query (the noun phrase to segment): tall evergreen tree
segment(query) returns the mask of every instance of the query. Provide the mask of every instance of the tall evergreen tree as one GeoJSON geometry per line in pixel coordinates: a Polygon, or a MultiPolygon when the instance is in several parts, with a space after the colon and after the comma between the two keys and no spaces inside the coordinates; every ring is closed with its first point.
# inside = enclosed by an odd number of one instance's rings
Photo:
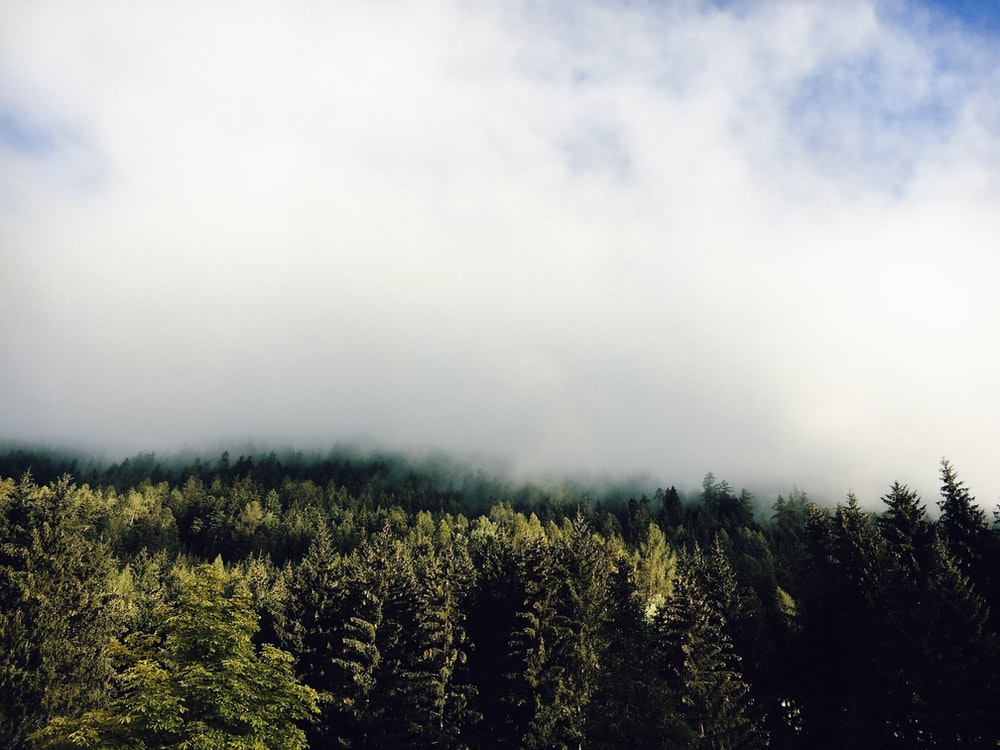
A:
{"type": "Polygon", "coordinates": [[[684,747],[688,736],[686,727],[678,714],[672,709],[675,699],[668,686],[658,656],[657,643],[648,612],[655,612],[662,604],[650,608],[643,592],[638,590],[632,562],[622,555],[616,558],[609,582],[609,617],[605,624],[607,647],[604,653],[597,692],[588,707],[587,728],[587,746],[607,750],[626,747],[638,750],[684,747]]]}
{"type": "Polygon", "coordinates": [[[926,510],[917,494],[905,485],[895,482],[883,500],[887,507],[886,512],[879,517],[878,524],[890,552],[894,556],[901,571],[911,580],[915,580],[930,562],[929,558],[933,544],[933,530],[926,515],[926,510]]]}
{"type": "Polygon", "coordinates": [[[943,536],[956,560],[964,572],[972,575],[975,580],[980,573],[988,534],[988,528],[985,515],[948,461],[944,458],[941,463],[942,499],[938,503],[941,513],[938,523],[943,536]]]}
{"type": "Polygon", "coordinates": [[[520,644],[524,622],[521,613],[527,595],[523,571],[531,568],[524,561],[526,541],[515,542],[513,529],[517,525],[510,516],[500,525],[484,516],[474,522],[470,537],[470,552],[476,572],[476,583],[467,601],[466,631],[472,647],[468,657],[468,668],[476,689],[470,706],[481,718],[474,727],[471,746],[481,748],[504,748],[517,746],[526,731],[531,714],[530,691],[526,681],[520,644]]]}
{"type": "Polygon", "coordinates": [[[660,648],[664,655],[667,682],[677,699],[676,708],[686,729],[685,746],[693,748],[729,749],[767,747],[767,738],[755,719],[748,686],[740,671],[740,659],[733,650],[724,617],[705,589],[707,562],[698,548],[682,558],[672,595],[655,619],[660,648]]]}
{"type": "Polygon", "coordinates": [[[796,488],[789,495],[787,500],[780,495],[772,506],[772,525],[768,532],[768,539],[775,558],[775,570],[778,584],[794,597],[798,597],[803,584],[803,577],[807,562],[806,529],[809,518],[808,498],[806,493],[796,488]]]}
{"type": "Polygon", "coordinates": [[[923,746],[993,748],[1000,744],[1000,729],[996,721],[996,710],[1000,703],[1000,647],[995,630],[990,628],[988,607],[947,547],[939,542],[934,545],[929,573],[924,583],[925,605],[911,619],[908,637],[920,645],[920,659],[908,666],[906,685],[913,685],[913,695],[919,696],[908,724],[917,740],[914,744],[923,746]]]}
{"type": "Polygon", "coordinates": [[[114,566],[108,547],[94,534],[93,497],[88,490],[75,487],[68,476],[46,486],[37,486],[26,473],[19,482],[0,480],[0,644],[0,729],[0,746],[15,750],[24,747],[27,735],[63,713],[100,705],[110,688],[112,646],[117,632],[119,609],[113,605],[114,566]]]}
{"type": "Polygon", "coordinates": [[[416,701],[420,727],[421,745],[426,747],[459,748],[468,746],[469,729],[480,717],[469,705],[475,693],[467,668],[469,645],[464,625],[466,601],[474,580],[474,572],[467,547],[460,543],[453,543],[436,553],[421,574],[417,620],[419,630],[418,649],[413,678],[419,690],[416,701]]]}
{"type": "Polygon", "coordinates": [[[346,591],[341,581],[344,574],[342,557],[333,547],[329,527],[324,523],[317,526],[314,540],[299,565],[295,567],[291,579],[285,619],[278,631],[280,644],[295,655],[300,673],[304,681],[317,691],[320,714],[314,725],[307,728],[310,745],[314,746],[324,741],[332,730],[331,723],[336,712],[332,696],[340,684],[340,674],[333,664],[340,655],[346,621],[344,614],[346,591]]]}
{"type": "Polygon", "coordinates": [[[796,688],[804,703],[805,735],[811,743],[841,748],[880,747],[884,741],[885,729],[884,705],[885,685],[867,676],[879,657],[879,620],[877,612],[883,594],[884,572],[884,548],[872,515],[861,508],[854,494],[849,494],[848,503],[839,505],[833,518],[826,511],[811,504],[806,538],[809,551],[808,582],[800,601],[801,651],[797,656],[801,667],[796,688]]]}
{"type": "Polygon", "coordinates": [[[676,574],[677,555],[668,544],[664,533],[657,524],[650,522],[644,536],[639,543],[634,556],[635,575],[637,587],[645,606],[650,606],[654,609],[662,604],[672,591],[673,579],[676,574]]]}
{"type": "Polygon", "coordinates": [[[524,570],[528,593],[522,613],[524,624],[515,644],[516,652],[522,655],[525,676],[532,693],[532,716],[522,742],[525,747],[578,747],[586,740],[586,718],[589,705],[598,688],[603,656],[608,645],[606,624],[609,616],[609,583],[613,567],[603,543],[593,535],[583,517],[578,514],[574,521],[567,520],[561,530],[553,530],[552,541],[540,536],[532,546],[524,570]]]}

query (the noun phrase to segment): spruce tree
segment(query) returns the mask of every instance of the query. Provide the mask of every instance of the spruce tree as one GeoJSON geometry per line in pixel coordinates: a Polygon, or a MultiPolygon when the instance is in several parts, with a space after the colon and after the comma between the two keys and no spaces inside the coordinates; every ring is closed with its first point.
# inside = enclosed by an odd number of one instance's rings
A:
{"type": "Polygon", "coordinates": [[[696,549],[682,558],[672,595],[655,619],[659,648],[662,652],[666,681],[676,699],[674,707],[686,731],[685,746],[717,750],[767,747],[767,735],[759,728],[749,694],[749,686],[742,677],[739,657],[733,650],[724,617],[705,589],[707,564],[702,552],[696,549]]]}
{"type": "Polygon", "coordinates": [[[983,554],[987,533],[986,517],[949,462],[944,458],[941,464],[942,498],[938,503],[941,513],[938,524],[944,538],[959,564],[965,572],[975,575],[983,559],[983,554]]]}
{"type": "Polygon", "coordinates": [[[655,609],[662,604],[672,591],[673,579],[676,573],[677,555],[669,545],[665,535],[656,523],[650,522],[644,535],[637,547],[634,558],[636,584],[645,606],[655,609]]]}
{"type": "Polygon", "coordinates": [[[468,746],[469,730],[480,717],[470,704],[475,692],[467,668],[469,645],[464,625],[466,602],[474,580],[474,572],[467,548],[463,543],[454,543],[438,551],[421,575],[417,621],[419,627],[416,660],[413,678],[417,683],[422,745],[426,747],[459,748],[468,746]]]}
{"type": "Polygon", "coordinates": [[[470,705],[480,719],[473,727],[471,746],[481,748],[504,748],[517,746],[527,729],[531,710],[530,694],[524,671],[521,647],[524,622],[521,614],[526,595],[521,544],[515,549],[514,532],[515,522],[508,518],[500,525],[484,516],[474,522],[470,536],[470,555],[476,571],[476,583],[467,601],[465,627],[471,646],[468,656],[468,669],[475,688],[470,705]]]}
{"type": "Polygon", "coordinates": [[[648,608],[644,592],[638,591],[632,562],[623,555],[616,558],[608,587],[609,617],[605,625],[607,648],[604,653],[597,691],[588,707],[587,726],[587,746],[604,750],[623,748],[650,750],[666,747],[683,747],[687,730],[676,713],[670,710],[674,700],[663,674],[662,666],[658,660],[655,635],[647,612],[655,612],[659,607],[648,608]]]}
{"type": "Polygon", "coordinates": [[[895,482],[887,495],[882,498],[888,510],[879,517],[878,524],[890,552],[896,559],[896,563],[906,577],[913,581],[926,569],[933,544],[933,530],[926,515],[926,510],[917,494],[905,485],[895,482]]]}
{"type": "Polygon", "coordinates": [[[796,690],[803,700],[805,735],[811,742],[841,748],[881,747],[886,731],[885,684],[878,679],[881,642],[879,609],[887,581],[885,547],[872,514],[862,508],[851,492],[847,503],[838,505],[834,516],[811,504],[806,536],[809,553],[808,576],[810,580],[801,599],[800,673],[796,690]]]}
{"type": "Polygon", "coordinates": [[[522,740],[524,747],[576,747],[584,743],[587,735],[586,720],[589,705],[598,688],[603,656],[608,645],[609,583],[613,566],[603,542],[592,533],[584,519],[578,514],[575,520],[566,519],[562,528],[552,527],[549,537],[538,537],[527,547],[521,570],[526,584],[526,597],[521,612],[523,626],[512,645],[522,660],[524,674],[530,693],[530,721],[522,740]]]}
{"type": "Polygon", "coordinates": [[[331,725],[338,710],[333,701],[333,694],[340,686],[341,675],[334,662],[340,655],[346,620],[344,613],[347,592],[342,582],[344,575],[342,556],[334,549],[329,528],[324,522],[317,526],[314,539],[302,561],[294,568],[291,578],[285,618],[278,629],[279,643],[295,656],[302,679],[317,691],[321,711],[317,721],[307,729],[310,746],[325,741],[332,729],[331,725]]]}
{"type": "Polygon", "coordinates": [[[96,536],[95,499],[88,489],[76,487],[67,476],[47,486],[37,486],[26,473],[19,482],[0,480],[0,644],[0,746],[15,750],[24,746],[26,736],[59,715],[100,705],[110,688],[112,646],[117,635],[119,608],[115,606],[112,588],[115,569],[108,547],[96,536]]]}

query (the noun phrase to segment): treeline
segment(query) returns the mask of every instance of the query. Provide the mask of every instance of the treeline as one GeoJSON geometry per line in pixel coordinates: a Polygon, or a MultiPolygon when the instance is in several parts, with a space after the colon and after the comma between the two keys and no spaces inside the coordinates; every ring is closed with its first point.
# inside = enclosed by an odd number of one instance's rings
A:
{"type": "Polygon", "coordinates": [[[294,748],[312,747],[745,748],[996,747],[1000,737],[1000,651],[996,621],[1000,596],[1000,533],[945,461],[936,518],[906,485],[891,485],[879,513],[865,510],[852,495],[832,510],[816,506],[801,491],[776,499],[762,519],[753,497],[707,475],[698,496],[684,499],[672,488],[636,497],[522,487],[468,471],[442,482],[440,471],[378,457],[252,458],[164,466],[151,454],[105,468],[19,450],[1,457],[0,506],[0,746],[11,748],[294,748]]]}

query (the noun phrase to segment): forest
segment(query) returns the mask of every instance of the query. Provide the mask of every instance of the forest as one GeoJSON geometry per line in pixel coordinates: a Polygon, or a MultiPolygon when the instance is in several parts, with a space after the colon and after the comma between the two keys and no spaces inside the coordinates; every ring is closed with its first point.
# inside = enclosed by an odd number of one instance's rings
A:
{"type": "Polygon", "coordinates": [[[312,748],[996,748],[1000,742],[1000,514],[982,509],[947,459],[940,466],[940,496],[925,500],[899,481],[888,485],[878,506],[850,495],[834,507],[822,507],[801,491],[760,499],[708,474],[697,493],[668,488],[630,495],[630,487],[517,484],[487,473],[375,453],[252,455],[163,459],[147,453],[109,464],[52,450],[11,446],[0,455],[0,747],[21,750],[85,748],[266,750],[312,748]]]}

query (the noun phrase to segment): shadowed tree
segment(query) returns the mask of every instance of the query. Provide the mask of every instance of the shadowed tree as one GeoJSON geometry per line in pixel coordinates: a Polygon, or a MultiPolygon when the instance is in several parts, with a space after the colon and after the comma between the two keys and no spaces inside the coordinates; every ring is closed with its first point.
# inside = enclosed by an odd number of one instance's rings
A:
{"type": "Polygon", "coordinates": [[[866,676],[877,662],[880,645],[878,603],[882,595],[884,547],[872,515],[860,507],[856,497],[851,493],[846,504],[839,504],[833,517],[825,510],[810,504],[806,537],[809,559],[800,610],[802,624],[799,685],[796,690],[803,697],[806,735],[813,744],[843,748],[880,747],[884,737],[883,686],[866,676]]]}
{"type": "Polygon", "coordinates": [[[526,684],[521,653],[511,647],[524,622],[519,614],[526,597],[525,584],[521,573],[524,569],[523,548],[527,544],[522,540],[515,549],[514,528],[528,524],[522,515],[519,522],[506,507],[496,506],[501,512],[493,513],[501,524],[482,516],[475,521],[470,536],[470,552],[476,571],[476,586],[471,590],[467,605],[466,631],[473,646],[468,656],[468,667],[476,689],[471,701],[472,708],[482,717],[473,730],[471,746],[482,748],[503,748],[517,746],[526,730],[530,717],[529,690],[526,684]]]}
{"type": "Polygon", "coordinates": [[[985,513],[979,508],[971,494],[948,461],[943,459],[941,464],[942,498],[938,503],[941,512],[938,524],[943,537],[962,570],[976,579],[981,570],[988,534],[988,529],[985,513]]]}
{"type": "Polygon", "coordinates": [[[897,566],[909,580],[914,581],[929,565],[929,559],[933,545],[934,533],[926,514],[926,509],[915,492],[896,481],[892,486],[888,495],[883,497],[883,501],[887,506],[887,510],[878,519],[878,525],[891,553],[895,557],[897,566]]]}
{"type": "Polygon", "coordinates": [[[685,731],[684,747],[718,750],[735,750],[739,748],[763,748],[767,746],[767,735],[758,727],[748,686],[740,673],[740,658],[733,650],[724,617],[708,591],[708,562],[699,549],[695,549],[681,559],[672,595],[654,618],[667,684],[675,698],[675,707],[685,731]]]}
{"type": "Polygon", "coordinates": [[[19,482],[0,480],[0,644],[0,746],[14,750],[24,746],[26,736],[58,715],[99,705],[108,692],[111,673],[110,655],[117,628],[118,607],[113,606],[112,585],[114,566],[107,546],[97,539],[91,517],[95,500],[89,490],[75,487],[67,476],[47,486],[38,487],[27,473],[19,482]]]}

